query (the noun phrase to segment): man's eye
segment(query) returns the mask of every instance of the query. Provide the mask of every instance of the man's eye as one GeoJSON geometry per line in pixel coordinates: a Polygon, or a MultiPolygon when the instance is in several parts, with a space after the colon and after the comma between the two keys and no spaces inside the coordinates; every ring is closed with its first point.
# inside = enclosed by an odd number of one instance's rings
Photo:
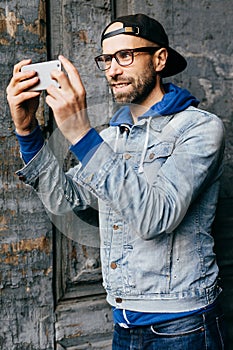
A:
{"type": "Polygon", "coordinates": [[[118,53],[118,57],[121,59],[127,59],[131,58],[131,52],[129,51],[121,51],[118,53]]]}
{"type": "Polygon", "coordinates": [[[106,55],[106,57],[105,55],[103,61],[106,63],[111,62],[112,59],[111,56],[106,55]]]}

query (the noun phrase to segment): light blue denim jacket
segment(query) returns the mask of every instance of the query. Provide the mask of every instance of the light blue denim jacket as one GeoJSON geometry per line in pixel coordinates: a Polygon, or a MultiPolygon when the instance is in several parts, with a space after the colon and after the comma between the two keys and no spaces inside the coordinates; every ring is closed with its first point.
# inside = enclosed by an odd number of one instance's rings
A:
{"type": "Polygon", "coordinates": [[[219,190],[219,181],[222,170],[222,162],[224,146],[224,129],[219,117],[191,106],[183,111],[172,115],[149,118],[142,118],[132,126],[128,134],[119,132],[119,127],[111,126],[100,133],[104,140],[84,166],[81,164],[70,169],[65,175],[48,145],[45,145],[25,167],[17,172],[22,180],[34,187],[48,211],[58,215],[87,208],[98,200],[100,224],[100,247],[103,276],[103,284],[106,290],[108,302],[112,305],[130,310],[147,312],[177,312],[188,311],[204,307],[212,303],[221,292],[217,284],[218,272],[215,255],[213,251],[214,242],[211,233],[219,190]]]}

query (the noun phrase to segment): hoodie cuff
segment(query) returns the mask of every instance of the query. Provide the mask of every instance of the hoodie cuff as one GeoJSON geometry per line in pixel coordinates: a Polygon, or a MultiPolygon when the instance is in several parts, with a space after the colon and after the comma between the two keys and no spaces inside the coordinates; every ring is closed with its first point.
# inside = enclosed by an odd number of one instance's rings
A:
{"type": "Polygon", "coordinates": [[[20,146],[20,150],[23,160],[26,164],[38,153],[43,146],[44,144],[44,140],[39,124],[31,133],[25,136],[19,135],[15,130],[15,134],[18,140],[20,146]]]}
{"type": "Polygon", "coordinates": [[[71,146],[70,149],[75,156],[79,159],[83,166],[85,166],[103,141],[103,140],[99,134],[98,134],[94,128],[93,128],[88,131],[88,132],[83,138],[74,145],[71,146]]]}

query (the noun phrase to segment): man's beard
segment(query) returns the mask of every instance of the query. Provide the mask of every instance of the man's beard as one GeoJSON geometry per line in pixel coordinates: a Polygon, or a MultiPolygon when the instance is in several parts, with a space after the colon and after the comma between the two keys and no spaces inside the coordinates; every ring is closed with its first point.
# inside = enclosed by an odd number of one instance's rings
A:
{"type": "Polygon", "coordinates": [[[157,74],[155,70],[154,69],[152,62],[150,62],[150,63],[144,71],[138,76],[137,75],[137,79],[128,77],[125,78],[119,77],[117,75],[116,79],[111,79],[110,84],[119,81],[123,81],[126,83],[130,83],[130,86],[133,88],[131,92],[125,93],[118,92],[114,93],[112,89],[112,94],[114,99],[116,103],[127,104],[133,103],[135,104],[139,104],[143,102],[151,92],[154,88],[156,84],[156,78],[157,74]]]}

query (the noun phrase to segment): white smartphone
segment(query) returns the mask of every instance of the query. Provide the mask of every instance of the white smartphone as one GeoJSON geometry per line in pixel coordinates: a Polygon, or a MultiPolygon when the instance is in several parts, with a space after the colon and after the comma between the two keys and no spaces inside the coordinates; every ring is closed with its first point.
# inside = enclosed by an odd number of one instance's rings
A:
{"type": "Polygon", "coordinates": [[[51,78],[51,71],[56,70],[61,71],[61,62],[58,60],[54,60],[50,61],[38,63],[26,65],[21,68],[21,71],[25,72],[26,71],[36,71],[39,78],[39,83],[31,88],[30,91],[37,91],[46,90],[48,86],[52,84],[56,86],[57,87],[59,87],[59,84],[55,80],[51,78]]]}

